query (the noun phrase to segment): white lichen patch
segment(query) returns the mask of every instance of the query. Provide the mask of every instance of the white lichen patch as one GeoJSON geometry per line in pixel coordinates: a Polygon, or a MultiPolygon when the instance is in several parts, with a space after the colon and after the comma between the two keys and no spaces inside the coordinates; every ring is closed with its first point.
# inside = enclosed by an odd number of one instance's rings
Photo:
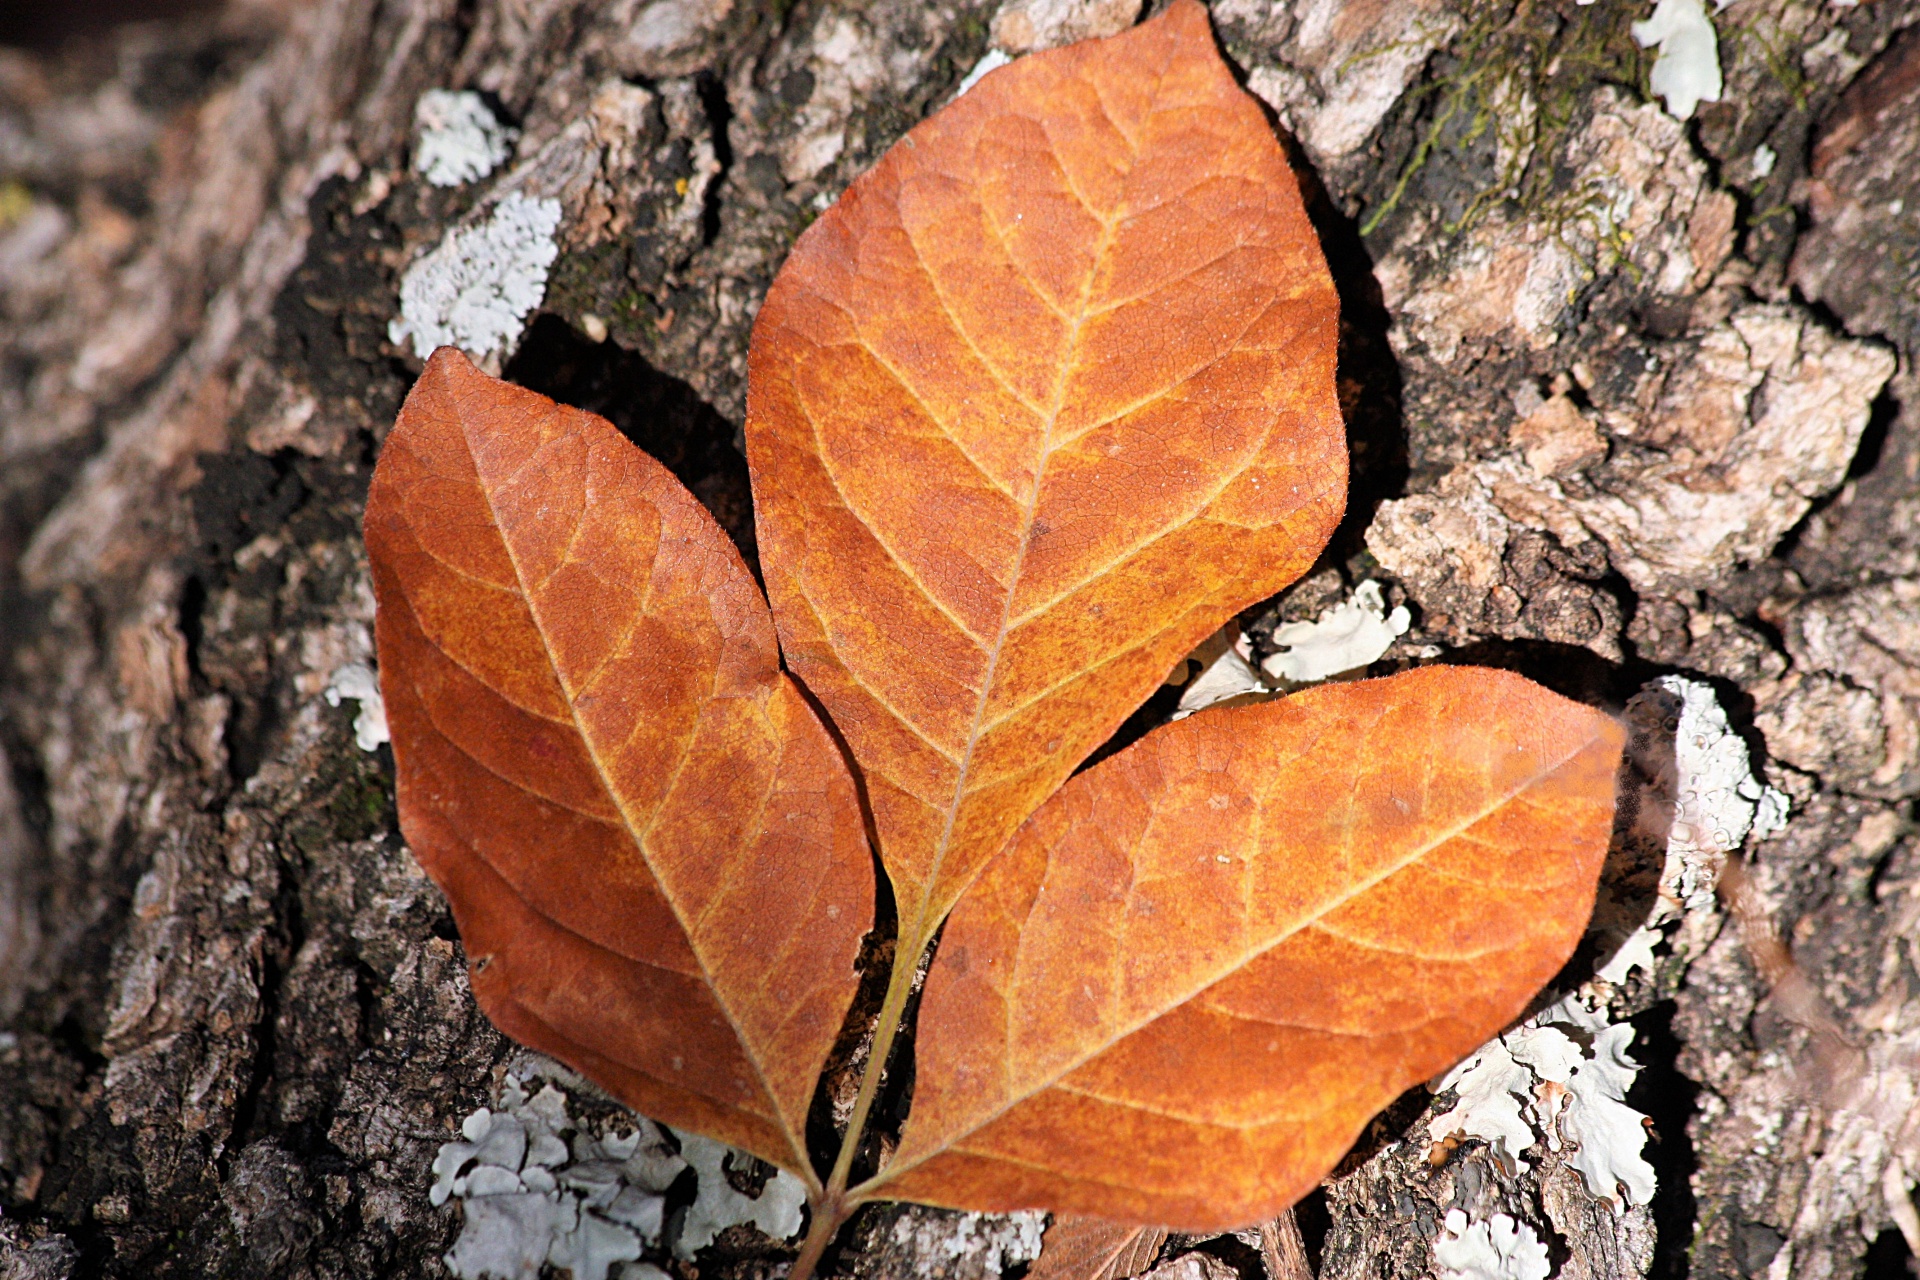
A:
{"type": "Polygon", "coordinates": [[[1690,119],[1699,102],[1720,102],[1722,81],[1715,30],[1701,0],[1658,0],[1651,18],[1631,25],[1632,38],[1643,48],[1658,45],[1659,51],[1649,82],[1654,95],[1662,98],[1669,113],[1680,120],[1690,119]]]}
{"type": "Polygon", "coordinates": [[[400,289],[400,316],[389,324],[389,337],[396,345],[408,345],[423,359],[443,344],[458,347],[484,364],[510,354],[524,330],[526,319],[543,299],[549,271],[558,254],[557,233],[563,208],[556,198],[533,198],[514,191],[503,197],[483,219],[454,228],[437,247],[417,259],[406,271],[400,289]]]}
{"type": "Polygon", "coordinates": [[[1204,708],[1248,696],[1263,696],[1272,691],[1251,662],[1251,647],[1235,624],[1229,624],[1206,640],[1182,662],[1182,676],[1190,665],[1198,665],[1198,672],[1182,694],[1172,719],[1183,719],[1204,708]]]}
{"type": "Polygon", "coordinates": [[[1429,1121],[1429,1133],[1435,1141],[1457,1134],[1486,1141],[1501,1164],[1510,1172],[1530,1167],[1521,1154],[1533,1145],[1537,1136],[1522,1112],[1535,1084],[1531,1070],[1516,1060],[1502,1037],[1495,1037],[1447,1074],[1436,1086],[1436,1091],[1455,1090],[1456,1106],[1429,1121]]]}
{"type": "Polygon", "coordinates": [[[414,117],[416,135],[412,167],[430,184],[443,187],[457,186],[484,178],[506,161],[518,132],[497,119],[482,97],[472,92],[434,89],[423,94],[416,103],[414,117]]]}
{"type": "Polygon", "coordinates": [[[1665,918],[1710,906],[1724,857],[1751,836],[1762,837],[1784,829],[1788,812],[1787,795],[1755,779],[1745,741],[1733,730],[1710,684],[1677,676],[1664,676],[1653,684],[1681,700],[1674,745],[1676,774],[1675,810],[1656,915],[1665,918]]]}
{"type": "Polygon", "coordinates": [[[1025,1211],[1004,1215],[972,1213],[903,1216],[893,1225],[892,1236],[903,1254],[923,1260],[930,1269],[969,1258],[987,1275],[995,1275],[1039,1257],[1047,1221],[1046,1212],[1025,1211]]]}
{"type": "Polygon", "coordinates": [[[954,91],[954,97],[957,98],[973,88],[984,76],[997,69],[1010,63],[1013,59],[1005,52],[997,48],[991,48],[966,74],[954,91]]]}
{"type": "Polygon", "coordinates": [[[1619,1203],[1623,1196],[1630,1204],[1649,1204],[1655,1189],[1655,1171],[1641,1154],[1648,1134],[1642,1116],[1623,1101],[1641,1067],[1626,1055],[1636,1032],[1629,1024],[1615,1023],[1600,1030],[1591,1041],[1587,1056],[1570,1072],[1560,1123],[1561,1132],[1573,1148],[1568,1163],[1581,1173],[1590,1191],[1597,1197],[1619,1203]]]}
{"type": "Polygon", "coordinates": [[[1545,1280],[1550,1272],[1548,1249],[1531,1226],[1499,1212],[1486,1221],[1470,1222],[1464,1210],[1455,1209],[1446,1214],[1441,1235],[1434,1240],[1433,1253],[1439,1280],[1545,1280]]]}
{"type": "Polygon", "coordinates": [[[1646,803],[1661,807],[1668,820],[1664,856],[1654,903],[1644,914],[1604,893],[1595,911],[1596,931],[1607,959],[1595,976],[1615,986],[1625,982],[1634,968],[1652,972],[1656,946],[1666,941],[1672,922],[1684,921],[1679,949],[1692,952],[1714,911],[1716,886],[1727,856],[1750,838],[1763,838],[1785,828],[1789,799],[1754,776],[1746,743],[1732,727],[1710,684],[1677,675],[1657,678],[1628,705],[1628,720],[1671,714],[1673,721],[1672,757],[1663,776],[1650,780],[1655,792],[1646,803]]]}
{"type": "Polygon", "coordinates": [[[529,1097],[522,1079],[510,1074],[501,1094],[502,1111],[476,1110],[461,1126],[465,1141],[443,1144],[433,1164],[435,1179],[429,1198],[436,1206],[458,1197],[466,1213],[462,1233],[444,1260],[460,1280],[534,1280],[543,1265],[569,1268],[577,1280],[606,1280],[617,1265],[639,1260],[645,1247],[659,1244],[663,1228],[666,1189],[685,1166],[660,1129],[641,1119],[631,1131],[593,1136],[577,1128],[568,1115],[565,1096],[549,1083],[529,1097]]]}
{"type": "Polygon", "coordinates": [[[678,1134],[682,1158],[695,1169],[699,1179],[697,1197],[680,1224],[673,1247],[677,1255],[688,1260],[729,1226],[750,1223],[775,1240],[786,1239],[800,1232],[806,1191],[800,1180],[783,1171],[775,1171],[758,1194],[750,1197],[736,1190],[726,1178],[725,1163],[730,1156],[738,1158],[732,1149],[701,1134],[678,1134]]]}
{"type": "Polygon", "coordinates": [[[799,1230],[805,1191],[798,1179],[776,1171],[756,1197],[738,1192],[726,1178],[726,1163],[746,1158],[703,1136],[676,1133],[643,1118],[599,1131],[569,1116],[566,1094],[549,1082],[529,1093],[539,1066],[510,1068],[493,1108],[482,1108],[465,1118],[461,1140],[442,1145],[433,1163],[432,1205],[459,1199],[464,1212],[462,1232],[444,1261],[459,1280],[536,1280],[544,1266],[568,1269],[577,1280],[657,1280],[666,1273],[643,1255],[690,1257],[727,1227],[748,1222],[782,1240],[799,1230]],[[693,1205],[669,1218],[667,1190],[691,1166],[698,1181],[693,1205]]]}
{"type": "Polygon", "coordinates": [[[1651,974],[1657,962],[1656,948],[1665,938],[1660,928],[1642,925],[1622,940],[1606,962],[1596,972],[1596,976],[1613,985],[1623,985],[1635,968],[1651,974]]]}
{"type": "Polygon", "coordinates": [[[363,751],[372,751],[390,739],[383,700],[374,671],[364,663],[348,663],[334,671],[323,695],[329,705],[336,707],[345,699],[355,700],[359,707],[354,723],[356,745],[363,751]]]}
{"type": "MultiPolygon", "coordinates": [[[[1628,1054],[1635,1029],[1610,1020],[1603,999],[1609,986],[1624,983],[1634,968],[1651,969],[1674,921],[1709,923],[1715,911],[1715,886],[1726,857],[1746,841],[1784,828],[1788,798],[1754,777],[1746,744],[1734,731],[1709,684],[1669,675],[1653,682],[1629,704],[1628,721],[1672,717],[1672,755],[1647,782],[1650,793],[1641,799],[1649,820],[1665,827],[1665,855],[1652,908],[1641,907],[1638,927],[1620,923],[1628,908],[1604,895],[1596,912],[1596,929],[1608,958],[1592,987],[1561,999],[1482,1047],[1435,1085],[1455,1092],[1455,1106],[1428,1122],[1433,1141],[1457,1134],[1486,1141],[1510,1170],[1527,1167],[1522,1152],[1539,1140],[1551,1151],[1562,1151],[1594,1197],[1632,1205],[1648,1205],[1655,1188],[1655,1172],[1644,1156],[1645,1119],[1624,1101],[1640,1068],[1628,1054]]],[[[1689,950],[1685,928],[1675,946],[1689,950]]]]}
{"type": "Polygon", "coordinates": [[[1172,719],[1182,719],[1204,708],[1243,699],[1256,698],[1363,669],[1380,658],[1410,626],[1410,613],[1404,606],[1388,611],[1380,584],[1367,579],[1348,598],[1322,611],[1316,620],[1283,624],[1272,633],[1272,641],[1282,648],[1256,667],[1250,642],[1232,622],[1208,638],[1186,658],[1167,683],[1186,686],[1172,719]],[[1188,670],[1197,667],[1197,672],[1187,684],[1188,670]]]}
{"type": "Polygon", "coordinates": [[[1597,1198],[1645,1206],[1655,1190],[1655,1172],[1641,1154],[1647,1136],[1642,1116],[1624,1103],[1625,1096],[1640,1068],[1626,1053],[1635,1033],[1629,1024],[1608,1022],[1606,1013],[1573,994],[1560,1000],[1487,1044],[1439,1081],[1435,1090],[1456,1092],[1456,1107],[1429,1122],[1429,1135],[1435,1142],[1457,1134],[1486,1141],[1512,1169],[1529,1167],[1520,1153],[1540,1140],[1552,1151],[1568,1151],[1567,1163],[1580,1172],[1589,1191],[1597,1198]]]}
{"type": "Polygon", "coordinates": [[[1261,668],[1272,678],[1291,684],[1312,683],[1365,667],[1378,660],[1410,625],[1410,611],[1402,605],[1388,612],[1379,582],[1368,580],[1361,583],[1350,598],[1322,612],[1315,621],[1287,623],[1273,631],[1272,641],[1282,649],[1264,660],[1261,668]]]}

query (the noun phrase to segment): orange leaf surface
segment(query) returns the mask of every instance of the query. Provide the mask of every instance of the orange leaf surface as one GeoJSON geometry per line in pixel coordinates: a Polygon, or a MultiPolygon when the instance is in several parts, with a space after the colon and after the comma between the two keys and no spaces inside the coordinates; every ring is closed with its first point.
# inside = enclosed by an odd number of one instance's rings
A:
{"type": "Polygon", "coordinates": [[[1433,666],[1383,680],[1325,686],[1266,704],[1208,712],[1166,727],[1074,779],[1027,823],[953,913],[928,980],[920,1015],[915,1100],[898,1152],[864,1192],[986,1211],[1034,1207],[1198,1230],[1238,1227],[1270,1216],[1318,1183],[1374,1113],[1408,1087],[1450,1066],[1511,1020],[1570,955],[1586,924],[1608,840],[1622,731],[1612,719],[1503,671],[1433,666]]]}
{"type": "Polygon", "coordinates": [[[714,1135],[813,1179],[801,1134],[816,1079],[854,993],[856,949],[872,915],[873,875],[854,786],[835,744],[780,666],[770,616],[733,544],[679,482],[601,419],[485,376],[452,349],[438,351],[414,389],[382,451],[364,520],[377,597],[381,686],[394,741],[401,827],[415,853],[452,902],[480,1004],[507,1035],[567,1061],[649,1116],[714,1135]]]}
{"type": "Polygon", "coordinates": [[[884,861],[899,897],[903,939],[924,938],[988,859],[1199,641],[1234,613],[1294,580],[1315,558],[1344,509],[1346,456],[1334,385],[1338,301],[1291,173],[1265,118],[1218,57],[1203,7],[1179,0],[1162,16],[1118,36],[1030,56],[996,72],[910,133],[801,236],[756,319],[750,361],[747,435],[763,567],[789,667],[824,703],[863,772],[884,861]]]}
{"type": "Polygon", "coordinates": [[[1026,1280],[1130,1280],[1148,1270],[1169,1234],[1166,1229],[1111,1222],[1106,1219],[1060,1215],[1047,1228],[1043,1237],[1042,1251],[1028,1271],[1026,1280]]]}

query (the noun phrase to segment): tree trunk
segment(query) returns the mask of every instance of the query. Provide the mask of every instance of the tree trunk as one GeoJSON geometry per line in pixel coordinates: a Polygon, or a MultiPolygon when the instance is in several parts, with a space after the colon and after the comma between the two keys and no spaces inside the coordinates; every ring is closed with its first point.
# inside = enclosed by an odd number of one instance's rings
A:
{"type": "MultiPolygon", "coordinates": [[[[555,1079],[582,1134],[611,1135],[623,1121],[587,1087],[503,1041],[474,1008],[450,916],[395,827],[391,763],[353,678],[375,660],[360,513],[378,447],[433,335],[450,334],[516,381],[606,415],[681,476],[752,556],[751,498],[739,445],[748,334],[758,302],[798,231],[983,59],[1120,29],[1144,8],[1130,0],[230,0],[224,7],[76,35],[53,51],[0,50],[0,906],[0,1277],[441,1275],[464,1220],[460,1200],[434,1204],[435,1156],[473,1112],[555,1079]],[[484,333],[434,299],[460,271],[530,272],[534,314],[507,298],[484,333]],[[506,232],[509,208],[558,210],[552,233],[506,232]]],[[[1349,516],[1314,575],[1241,620],[1257,651],[1373,577],[1414,622],[1375,670],[1447,656],[1502,665],[1640,719],[1643,787],[1689,786],[1675,725],[1720,708],[1758,777],[1792,802],[1783,830],[1700,836],[1695,881],[1640,934],[1677,831],[1624,824],[1595,936],[1555,988],[1586,1000],[1585,1063],[1620,1022],[1641,1070],[1617,1115],[1645,1115],[1653,1189],[1598,1185],[1546,1100],[1524,1153],[1449,1122],[1462,1090],[1403,1098],[1299,1213],[1307,1259],[1322,1277],[1422,1277],[1509,1231],[1561,1276],[1899,1276],[1920,1243],[1920,839],[1920,25],[1920,1],[1741,0],[1709,18],[1724,88],[1686,121],[1628,0],[1211,0],[1221,48],[1274,117],[1304,180],[1344,301],[1342,392],[1355,464],[1349,516]],[[1643,963],[1606,963],[1632,937],[1643,963]]],[[[1038,1225],[879,1205],[852,1224],[828,1267],[853,1275],[995,1276],[1031,1259],[1038,1225]]],[[[791,1252],[739,1225],[691,1259],[646,1253],[684,1278],[779,1274],[791,1252]]],[[[1277,1231],[1166,1243],[1186,1272],[1262,1276],[1277,1231]]]]}

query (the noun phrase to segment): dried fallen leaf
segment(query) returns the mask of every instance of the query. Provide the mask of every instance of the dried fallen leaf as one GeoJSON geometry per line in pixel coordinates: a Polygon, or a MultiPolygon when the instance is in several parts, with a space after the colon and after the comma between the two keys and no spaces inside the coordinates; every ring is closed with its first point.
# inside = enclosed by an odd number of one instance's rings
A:
{"type": "Polygon", "coordinates": [[[1028,1271],[1026,1280],[1130,1280],[1148,1270],[1168,1235],[1167,1229],[1112,1222],[1105,1219],[1065,1215],[1055,1218],[1044,1234],[1041,1254],[1028,1271]]]}
{"type": "Polygon", "coordinates": [[[1317,1184],[1374,1113],[1408,1087],[1451,1065],[1514,1017],[1568,957],[1585,927],[1608,838],[1623,730],[1610,718],[1503,671],[1434,666],[1386,679],[1317,688],[1270,704],[1209,711],[1163,728],[1072,781],[1027,823],[950,919],[921,1006],[915,1103],[895,1158],[860,1193],[990,1210],[1036,1207],[1195,1230],[1230,1228],[1269,1217],[1317,1184]]]}
{"type": "Polygon", "coordinates": [[[788,664],[825,705],[863,771],[884,861],[898,897],[907,963],[968,883],[1020,825],[1209,632],[1298,576],[1316,556],[1343,511],[1346,456],[1334,385],[1338,301],[1293,177],[1265,118],[1218,57],[1203,7],[1179,0],[1162,16],[1122,35],[1031,56],[993,73],[898,144],[801,237],[758,313],[751,352],[747,434],[763,565],[788,664]]]}
{"type": "MultiPolygon", "coordinates": [[[[1119,37],[1035,55],[996,72],[906,137],[802,237],[755,323],[747,435],[773,620],[731,544],[686,491],[602,421],[485,377],[450,351],[435,355],[384,447],[366,517],[403,831],[453,903],[482,1007],[511,1036],[568,1060],[647,1114],[780,1162],[806,1180],[814,1218],[792,1278],[807,1278],[852,1207],[882,1195],[979,1210],[1027,1207],[1208,1229],[1268,1219],[1326,1171],[1377,1107],[1483,1042],[1554,972],[1582,932],[1608,833],[1621,731],[1608,719],[1504,673],[1444,667],[1199,716],[1160,730],[1069,783],[1069,774],[1207,633],[1299,575],[1323,546],[1344,505],[1345,453],[1333,382],[1337,303],[1293,179],[1259,109],[1233,84],[1196,0],[1175,0],[1163,15],[1119,37]],[[850,999],[873,889],[860,800],[835,743],[778,661],[775,621],[790,664],[825,704],[856,760],[900,911],[895,965],[837,1159],[824,1180],[808,1160],[803,1120],[850,999]],[[958,901],[922,1004],[913,1108],[897,1150],[857,1187],[852,1167],[925,946],[958,901]]],[[[1110,1236],[1112,1277],[1151,1260],[1158,1228],[1110,1236]]],[[[1212,1273],[1225,1264],[1196,1252],[1162,1269],[1212,1273]]]]}
{"type": "Polygon", "coordinates": [[[857,946],[872,917],[872,867],[852,780],[830,737],[780,667],[769,614],[734,546],[688,492],[604,420],[485,376],[446,348],[434,355],[384,446],[364,520],[377,597],[381,683],[396,756],[400,821],[412,849],[452,902],[480,1005],[509,1036],[567,1061],[649,1116],[720,1137],[815,1181],[802,1131],[817,1076],[853,995],[857,946]]]}

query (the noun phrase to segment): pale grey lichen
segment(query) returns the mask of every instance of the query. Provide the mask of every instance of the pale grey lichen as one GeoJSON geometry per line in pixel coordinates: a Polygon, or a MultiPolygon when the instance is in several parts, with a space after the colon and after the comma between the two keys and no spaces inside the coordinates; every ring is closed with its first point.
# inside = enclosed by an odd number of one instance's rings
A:
{"type": "Polygon", "coordinates": [[[1012,59],[1003,51],[997,48],[992,48],[982,57],[966,75],[955,89],[954,95],[955,99],[964,94],[990,72],[1010,63],[1012,59]]]}
{"type": "Polygon", "coordinates": [[[1651,974],[1657,962],[1656,947],[1665,939],[1662,930],[1655,926],[1643,925],[1635,929],[1622,940],[1609,958],[1596,972],[1596,976],[1614,985],[1623,985],[1635,968],[1651,974]]]}
{"type": "Polygon", "coordinates": [[[1588,1055],[1570,1072],[1560,1124],[1561,1131],[1574,1148],[1567,1163],[1580,1172],[1593,1195],[1619,1204],[1623,1196],[1630,1204],[1650,1204],[1656,1185],[1655,1170],[1641,1155],[1647,1135],[1643,1116],[1623,1102],[1641,1068],[1626,1053],[1635,1036],[1635,1029],[1628,1023],[1613,1023],[1596,1032],[1588,1048],[1588,1055]]]}
{"type": "Polygon", "coordinates": [[[1452,1209],[1444,1220],[1442,1233],[1434,1240],[1433,1253],[1439,1280],[1545,1280],[1551,1271],[1548,1250],[1530,1225],[1498,1212],[1485,1221],[1471,1222],[1463,1209],[1452,1209]]]}
{"type": "Polygon", "coordinates": [[[1449,1072],[1435,1085],[1437,1092],[1454,1091],[1456,1100],[1452,1109],[1429,1120],[1429,1136],[1437,1142],[1457,1133],[1486,1142],[1500,1164],[1511,1173],[1530,1166],[1522,1155],[1537,1139],[1522,1110],[1534,1084],[1532,1071],[1515,1059],[1502,1037],[1495,1037],[1449,1072]]]}
{"type": "Polygon", "coordinates": [[[1017,1265],[1033,1261],[1040,1255],[1048,1215],[1041,1211],[1021,1211],[1002,1216],[969,1212],[952,1215],[903,1216],[893,1225],[892,1238],[903,1254],[922,1260],[929,1268],[965,1258],[976,1260],[986,1275],[997,1275],[1017,1265]]]}
{"type": "Polygon", "coordinates": [[[1635,1033],[1630,1023],[1610,1023],[1605,1009],[1592,1007],[1577,994],[1567,996],[1482,1047],[1437,1083],[1437,1092],[1454,1091],[1457,1105],[1429,1122],[1429,1134],[1435,1141],[1457,1134],[1486,1141],[1510,1170],[1528,1167],[1521,1153],[1540,1139],[1553,1151],[1571,1150],[1566,1162],[1578,1171],[1595,1198],[1646,1205],[1655,1191],[1655,1171],[1641,1154],[1646,1137],[1642,1116],[1623,1102],[1640,1068],[1626,1053],[1635,1033]]]}
{"type": "Polygon", "coordinates": [[[1272,632],[1272,641],[1282,649],[1264,660],[1261,668],[1272,678],[1291,684],[1312,683],[1367,666],[1381,658],[1398,637],[1409,629],[1411,616],[1405,605],[1388,612],[1380,584],[1372,579],[1361,582],[1350,598],[1323,611],[1314,622],[1301,621],[1285,624],[1272,632]]]}
{"type": "Polygon", "coordinates": [[[1204,708],[1251,695],[1264,696],[1272,691],[1250,660],[1251,652],[1249,643],[1236,624],[1230,623],[1204,641],[1182,663],[1178,673],[1183,680],[1190,664],[1198,666],[1198,672],[1186,686],[1171,719],[1183,719],[1204,708]]]}
{"type": "Polygon", "coordinates": [[[1668,857],[1652,924],[1710,906],[1724,858],[1750,836],[1763,837],[1785,828],[1789,802],[1785,794],[1753,777],[1747,744],[1731,727],[1711,685],[1679,676],[1662,676],[1654,686],[1681,699],[1674,745],[1676,774],[1675,811],[1669,837],[1668,857]]]}
{"type": "Polygon", "coordinates": [[[1643,47],[1660,46],[1650,79],[1651,92],[1664,100],[1667,111],[1678,120],[1690,119],[1700,101],[1719,102],[1723,88],[1715,30],[1701,0],[1658,0],[1651,18],[1631,25],[1632,38],[1643,47]]]}
{"type": "Polygon", "coordinates": [[[565,1092],[548,1082],[529,1094],[539,1073],[572,1079],[563,1069],[528,1055],[508,1071],[494,1107],[477,1110],[462,1123],[462,1139],[439,1147],[429,1201],[437,1207],[457,1198],[464,1212],[463,1229],[444,1261],[459,1280],[536,1280],[544,1266],[569,1269],[577,1280],[662,1280],[666,1273],[643,1255],[664,1259],[666,1250],[688,1260],[727,1227],[748,1222],[780,1240],[798,1233],[806,1191],[797,1178],[776,1170],[756,1196],[737,1192],[726,1176],[728,1162],[745,1158],[707,1137],[674,1132],[636,1115],[629,1126],[591,1126],[570,1117],[565,1092]],[[683,1212],[668,1213],[667,1191],[690,1167],[696,1176],[695,1199],[683,1212]]]}
{"type": "Polygon", "coordinates": [[[1650,823],[1644,835],[1665,839],[1658,884],[1651,905],[1619,899],[1609,887],[1602,890],[1592,930],[1600,939],[1599,953],[1607,957],[1595,976],[1615,986],[1625,983],[1635,968],[1653,972],[1656,946],[1668,943],[1677,955],[1693,955],[1715,930],[1715,888],[1727,856],[1750,838],[1763,838],[1785,828],[1788,797],[1754,777],[1746,744],[1730,724],[1710,684],[1678,676],[1666,676],[1649,683],[1627,704],[1626,721],[1646,726],[1670,718],[1673,725],[1671,756],[1640,762],[1660,775],[1648,779],[1649,792],[1639,805],[1639,822],[1650,823]]]}
{"type": "Polygon", "coordinates": [[[337,707],[345,699],[355,700],[359,707],[354,723],[356,745],[363,751],[372,751],[390,739],[384,704],[375,673],[365,663],[348,663],[334,672],[323,694],[328,704],[337,707]]]}
{"type": "Polygon", "coordinates": [[[406,271],[400,289],[400,316],[389,324],[389,337],[396,345],[409,345],[422,359],[442,345],[456,346],[483,363],[509,354],[523,333],[527,316],[542,303],[549,271],[559,252],[555,237],[563,211],[559,200],[512,192],[501,199],[483,219],[454,228],[436,248],[417,259],[406,271]]]}
{"type": "Polygon", "coordinates": [[[412,166],[428,183],[443,187],[458,186],[487,176],[506,161],[518,132],[498,120],[479,93],[433,89],[421,95],[415,106],[416,139],[412,166]]]}
{"type": "Polygon", "coordinates": [[[568,1114],[565,1095],[549,1083],[529,1097],[526,1079],[510,1073],[501,1091],[499,1112],[482,1107],[462,1123],[463,1141],[442,1145],[433,1163],[435,1180],[428,1198],[436,1206],[460,1198],[465,1216],[462,1232],[444,1260],[460,1280],[535,1280],[543,1265],[569,1268],[577,1280],[635,1280],[634,1262],[663,1236],[666,1189],[686,1166],[658,1127],[638,1117],[633,1130],[593,1135],[576,1126],[568,1114]]]}
{"type": "Polygon", "coordinates": [[[776,1169],[756,1196],[747,1196],[734,1189],[725,1175],[725,1163],[733,1153],[731,1148],[700,1134],[678,1133],[682,1158],[695,1169],[699,1179],[696,1199],[679,1225],[673,1248],[677,1255],[688,1260],[729,1226],[751,1223],[770,1237],[782,1241],[800,1232],[807,1191],[798,1178],[776,1169]]]}
{"type": "Polygon", "coordinates": [[[1182,719],[1204,708],[1244,698],[1256,698],[1364,668],[1380,658],[1410,624],[1410,613],[1403,605],[1388,612],[1380,584],[1367,579],[1346,599],[1321,612],[1316,620],[1287,623],[1275,629],[1271,638],[1282,649],[1255,667],[1249,641],[1232,622],[1201,643],[1167,681],[1171,684],[1187,684],[1171,719],[1182,719]],[[1185,683],[1189,665],[1199,668],[1190,683],[1185,683]]]}
{"type": "Polygon", "coordinates": [[[1615,945],[1592,987],[1565,997],[1489,1042],[1436,1083],[1437,1091],[1454,1090],[1456,1105],[1428,1123],[1434,1141],[1456,1133],[1486,1141],[1509,1170],[1527,1167],[1521,1153],[1538,1138],[1554,1151],[1569,1148],[1567,1163],[1578,1170],[1592,1195],[1618,1203],[1648,1205],[1655,1189],[1655,1172],[1642,1154],[1646,1133],[1642,1117],[1623,1101],[1640,1068],[1628,1055],[1635,1029],[1610,1020],[1604,1001],[1610,988],[1625,982],[1634,968],[1653,969],[1656,945],[1670,942],[1682,953],[1693,947],[1688,931],[1705,927],[1715,905],[1715,886],[1726,857],[1745,841],[1784,829],[1788,798],[1754,777],[1746,744],[1732,728],[1710,685],[1677,675],[1654,680],[1629,706],[1627,718],[1672,715],[1674,727],[1671,775],[1656,779],[1650,802],[1671,808],[1664,861],[1654,903],[1637,929],[1616,922],[1619,904],[1602,899],[1596,932],[1615,945]],[[1668,929],[1676,920],[1686,922],[1677,938],[1669,940],[1668,929]]]}

